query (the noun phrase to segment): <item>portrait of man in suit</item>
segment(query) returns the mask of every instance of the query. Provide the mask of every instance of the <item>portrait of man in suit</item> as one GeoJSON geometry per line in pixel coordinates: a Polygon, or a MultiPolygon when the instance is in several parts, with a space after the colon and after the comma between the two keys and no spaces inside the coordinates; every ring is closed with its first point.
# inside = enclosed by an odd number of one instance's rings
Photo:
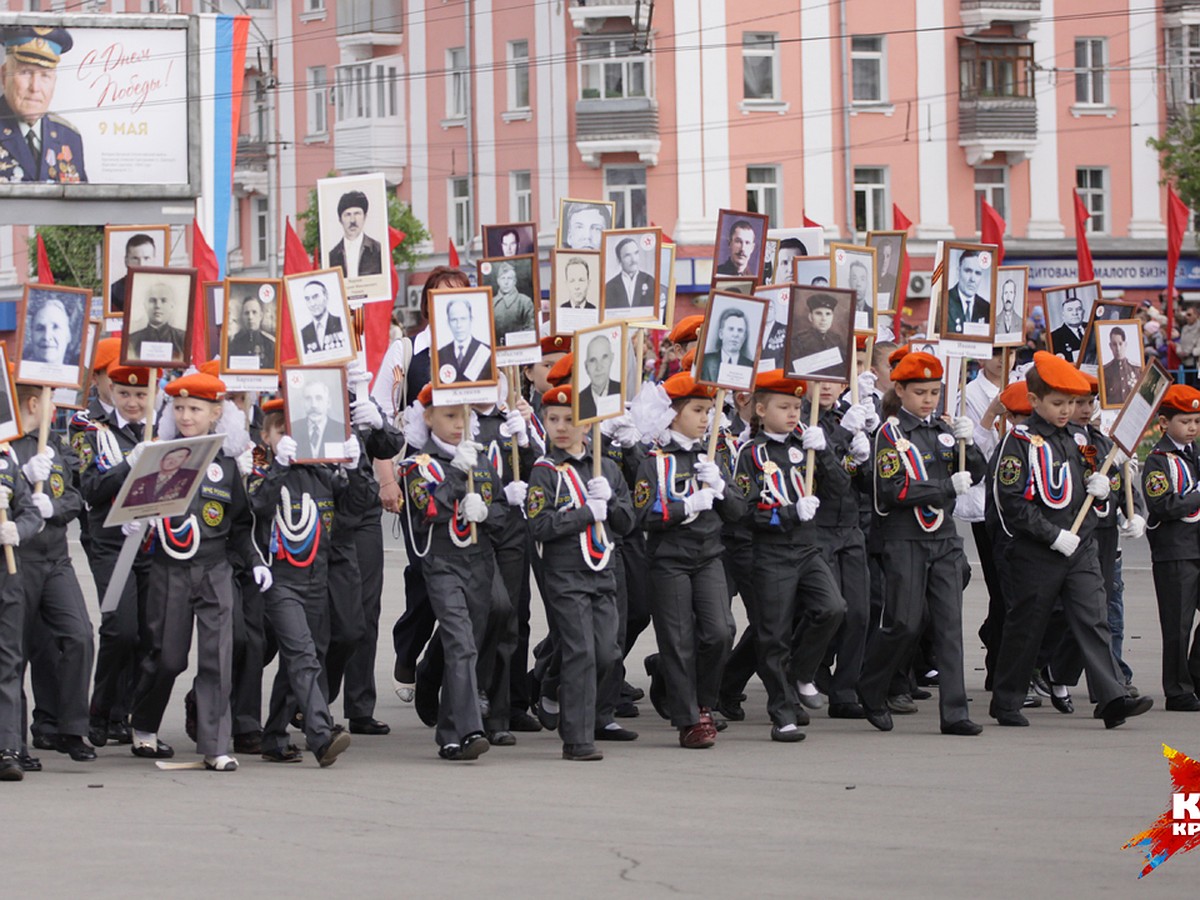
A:
{"type": "Polygon", "coordinates": [[[487,380],[491,375],[492,351],[490,345],[476,338],[473,333],[474,312],[470,301],[464,297],[452,297],[445,307],[445,320],[451,335],[451,340],[441,345],[437,352],[438,375],[441,383],[446,384],[487,380]]]}
{"type": "Polygon", "coordinates": [[[748,390],[753,378],[754,359],[746,351],[747,340],[750,332],[750,326],[745,312],[735,307],[731,307],[722,311],[718,318],[715,342],[710,342],[711,349],[704,354],[701,367],[700,380],[708,382],[724,382],[730,379],[721,377],[723,367],[741,367],[747,369],[747,382],[745,386],[748,390]]]}
{"type": "Polygon", "coordinates": [[[729,228],[727,243],[727,256],[717,267],[716,274],[755,278],[759,274],[754,264],[757,241],[757,232],[751,222],[745,219],[737,219],[729,228]]]}
{"type": "Polygon", "coordinates": [[[650,310],[656,304],[657,294],[653,276],[641,270],[641,253],[636,237],[624,237],[616,245],[615,252],[621,270],[605,284],[605,309],[607,313],[643,308],[650,310]]]}
{"type": "Polygon", "coordinates": [[[322,381],[309,381],[304,385],[302,393],[302,416],[292,420],[290,426],[292,435],[297,445],[296,459],[312,459],[339,458],[342,454],[342,447],[347,439],[345,423],[332,414],[333,398],[328,385],[322,381]]]}
{"type": "Polygon", "coordinates": [[[257,361],[255,369],[274,369],[276,346],[273,335],[263,329],[264,307],[262,301],[256,296],[251,295],[244,299],[241,307],[237,333],[230,338],[228,344],[228,355],[231,360],[235,357],[254,357],[257,361]]]}
{"type": "MultiPolygon", "coordinates": [[[[152,235],[145,233],[136,233],[126,240],[124,262],[127,272],[129,268],[150,266],[161,263],[157,255],[155,240],[152,235]]],[[[110,284],[110,311],[114,313],[124,313],[126,274],[122,275],[110,284]]]]}
{"type": "Polygon", "coordinates": [[[578,400],[580,421],[611,414],[619,410],[620,402],[620,384],[611,377],[614,353],[610,338],[604,334],[597,334],[588,341],[583,365],[589,383],[582,386],[578,400]]]}
{"type": "Polygon", "coordinates": [[[835,312],[838,304],[836,296],[824,292],[810,294],[806,299],[808,327],[797,329],[789,353],[792,374],[842,376],[848,375],[848,360],[846,356],[846,336],[834,329],[835,312]]]}
{"type": "Polygon", "coordinates": [[[997,313],[995,328],[996,337],[1004,336],[1023,335],[1024,330],[1023,310],[1017,307],[1017,281],[1012,278],[1006,278],[1000,285],[1000,301],[1001,305],[997,313]]]}
{"type": "Polygon", "coordinates": [[[313,279],[303,285],[303,296],[307,309],[312,320],[301,329],[301,339],[305,353],[312,353],[328,350],[337,350],[347,347],[347,338],[342,319],[329,311],[329,296],[327,287],[321,280],[313,279]]]}
{"type": "Polygon", "coordinates": [[[564,269],[564,281],[566,286],[565,297],[560,307],[564,309],[595,310],[597,305],[589,301],[588,296],[591,279],[591,269],[587,261],[579,256],[572,256],[566,261],[564,269]]]}
{"type": "Polygon", "coordinates": [[[1052,331],[1051,338],[1054,353],[1073,363],[1076,362],[1081,351],[1085,334],[1084,311],[1084,301],[1073,291],[1069,291],[1061,306],[1063,324],[1052,331]]]}
{"type": "Polygon", "coordinates": [[[158,464],[158,471],[141,477],[135,480],[126,498],[125,505],[130,506],[156,504],[179,499],[185,496],[199,474],[198,470],[184,468],[193,451],[186,447],[178,447],[163,455],[158,464]]]}
{"type": "Polygon", "coordinates": [[[1136,366],[1127,359],[1127,337],[1125,329],[1120,326],[1112,326],[1108,331],[1109,361],[1103,365],[1103,372],[1106,404],[1122,405],[1131,392],[1135,389],[1140,376],[1140,366],[1136,366]]]}
{"type": "Polygon", "coordinates": [[[60,58],[73,47],[73,39],[65,28],[28,25],[9,25],[0,30],[6,54],[0,73],[4,93],[0,100],[0,182],[87,183],[82,136],[67,120],[49,111],[54,95],[60,58]]]}
{"type": "Polygon", "coordinates": [[[131,357],[135,359],[166,364],[174,362],[179,363],[186,359],[185,345],[186,335],[184,330],[173,325],[177,315],[175,289],[165,281],[155,281],[150,284],[144,300],[144,308],[147,320],[145,327],[131,333],[129,339],[131,357]]]}
{"type": "Polygon", "coordinates": [[[339,198],[337,210],[344,237],[330,250],[329,261],[331,267],[341,267],[346,278],[379,275],[383,272],[383,255],[380,242],[364,233],[369,204],[366,195],[362,191],[354,190],[345,193],[339,198]]]}
{"type": "Polygon", "coordinates": [[[947,318],[947,333],[976,333],[965,327],[968,323],[985,323],[989,321],[990,305],[988,298],[981,293],[985,284],[984,268],[980,260],[980,251],[972,250],[964,250],[959,257],[957,267],[957,280],[948,293],[947,318]]]}

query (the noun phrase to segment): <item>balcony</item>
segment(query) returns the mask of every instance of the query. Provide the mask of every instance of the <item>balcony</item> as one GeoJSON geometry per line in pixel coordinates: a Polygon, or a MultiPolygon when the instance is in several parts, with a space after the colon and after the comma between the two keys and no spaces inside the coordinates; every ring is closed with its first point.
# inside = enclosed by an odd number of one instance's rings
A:
{"type": "Polygon", "coordinates": [[[360,56],[369,58],[371,48],[378,46],[398,46],[402,44],[403,30],[403,16],[401,0],[337,0],[336,15],[336,30],[338,45],[344,51],[360,50],[360,56]]]}
{"type": "Polygon", "coordinates": [[[594,168],[599,167],[602,154],[637,152],[640,161],[656,166],[660,145],[657,101],[651,98],[635,97],[609,100],[585,99],[576,102],[576,145],[585,163],[594,168]]]}
{"type": "Polygon", "coordinates": [[[1041,0],[960,0],[960,13],[964,32],[969,35],[976,34],[991,27],[996,23],[1011,24],[1014,34],[1022,36],[1028,32],[1030,25],[1041,17],[1041,0]]]}
{"type": "Polygon", "coordinates": [[[268,185],[268,162],[270,157],[268,144],[264,138],[243,134],[238,136],[236,161],[233,176],[233,186],[236,195],[241,196],[255,193],[262,194],[266,192],[268,185]]]}
{"type": "Polygon", "coordinates": [[[969,166],[975,166],[991,159],[999,152],[1005,152],[1011,165],[1029,158],[1037,144],[1037,107],[1034,98],[1018,97],[959,99],[959,145],[964,148],[969,166]]]}
{"type": "Polygon", "coordinates": [[[569,9],[570,18],[575,28],[588,33],[593,33],[601,28],[611,19],[619,18],[630,20],[635,31],[643,31],[649,26],[652,0],[603,0],[572,0],[569,9]]]}

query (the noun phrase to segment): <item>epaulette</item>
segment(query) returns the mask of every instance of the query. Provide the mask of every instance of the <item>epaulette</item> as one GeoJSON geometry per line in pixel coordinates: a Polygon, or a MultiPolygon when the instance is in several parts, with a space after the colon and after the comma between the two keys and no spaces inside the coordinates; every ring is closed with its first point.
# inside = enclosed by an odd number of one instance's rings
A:
{"type": "Polygon", "coordinates": [[[78,135],[79,131],[70,121],[60,115],[53,113],[47,113],[45,117],[57,124],[70,129],[78,135]]]}
{"type": "Polygon", "coordinates": [[[86,429],[91,421],[90,415],[86,408],[75,412],[72,416],[69,423],[69,428],[86,429]]]}

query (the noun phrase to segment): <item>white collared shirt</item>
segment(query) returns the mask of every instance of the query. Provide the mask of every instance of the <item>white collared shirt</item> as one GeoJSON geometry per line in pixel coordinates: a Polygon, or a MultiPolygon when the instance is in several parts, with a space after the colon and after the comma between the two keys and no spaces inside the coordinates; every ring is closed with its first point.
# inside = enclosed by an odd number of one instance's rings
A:
{"type": "Polygon", "coordinates": [[[346,277],[351,278],[356,278],[359,274],[359,264],[363,241],[363,236],[360,232],[359,238],[353,240],[343,237],[344,258],[346,270],[346,277]]]}
{"type": "Polygon", "coordinates": [[[622,270],[621,276],[624,287],[631,306],[637,304],[635,294],[635,290],[638,272],[635,272],[632,277],[628,275],[622,270]]]}

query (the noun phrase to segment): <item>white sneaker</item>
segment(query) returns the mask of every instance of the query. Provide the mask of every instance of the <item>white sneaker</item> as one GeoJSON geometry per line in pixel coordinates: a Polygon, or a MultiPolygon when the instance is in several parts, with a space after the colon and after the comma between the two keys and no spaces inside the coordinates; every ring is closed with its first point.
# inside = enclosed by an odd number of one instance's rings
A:
{"type": "Polygon", "coordinates": [[[205,768],[211,771],[229,772],[236,771],[238,767],[238,761],[234,757],[227,755],[215,756],[205,756],[204,761],[205,768]]]}
{"type": "Polygon", "coordinates": [[[415,696],[415,684],[405,683],[393,680],[393,685],[395,693],[400,700],[405,703],[411,703],[415,696]]]}

